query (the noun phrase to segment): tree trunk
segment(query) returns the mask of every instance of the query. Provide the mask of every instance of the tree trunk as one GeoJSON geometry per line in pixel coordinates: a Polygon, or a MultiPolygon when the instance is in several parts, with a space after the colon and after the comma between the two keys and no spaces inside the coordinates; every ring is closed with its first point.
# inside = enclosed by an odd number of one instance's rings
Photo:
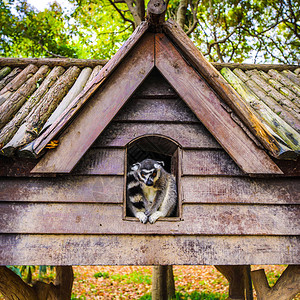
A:
{"type": "Polygon", "coordinates": [[[153,268],[152,279],[152,300],[165,300],[172,299],[172,298],[175,294],[175,288],[173,272],[173,267],[171,266],[154,266],[153,268]]]}
{"type": "Polygon", "coordinates": [[[289,265],[285,270],[272,288],[269,286],[265,272],[263,269],[252,271],[251,275],[256,292],[257,292],[258,300],[267,300],[271,299],[282,300],[289,300],[293,299],[295,295],[300,292],[300,265],[289,265]]]}
{"type": "Polygon", "coordinates": [[[184,29],[186,15],[188,3],[188,0],[181,0],[179,4],[178,10],[177,11],[176,20],[178,24],[179,24],[182,29],[184,29]]]}
{"type": "Polygon", "coordinates": [[[51,283],[49,284],[37,281],[32,287],[26,283],[17,275],[11,270],[4,266],[0,266],[0,292],[2,293],[6,300],[16,300],[14,299],[23,300],[70,300],[71,298],[72,287],[74,278],[72,266],[60,266],[56,267],[56,275],[55,284],[51,283]]]}
{"type": "Polygon", "coordinates": [[[20,277],[11,270],[8,268],[4,266],[0,266],[0,291],[5,298],[7,300],[16,300],[14,299],[23,300],[39,300],[36,293],[32,287],[24,282],[20,277]]]}
{"type": "Polygon", "coordinates": [[[229,283],[229,299],[236,300],[245,300],[243,299],[251,300],[253,299],[252,290],[252,285],[250,277],[250,266],[232,266],[228,265],[226,266],[215,266],[217,270],[223,274],[228,281],[229,283]]]}

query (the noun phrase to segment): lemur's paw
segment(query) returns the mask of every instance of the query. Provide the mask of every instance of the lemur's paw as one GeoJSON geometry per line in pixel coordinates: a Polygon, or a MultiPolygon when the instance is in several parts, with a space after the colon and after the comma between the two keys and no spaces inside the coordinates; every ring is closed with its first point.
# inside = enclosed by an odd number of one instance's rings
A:
{"type": "Polygon", "coordinates": [[[149,217],[149,222],[152,224],[156,222],[158,218],[162,217],[163,216],[161,212],[158,211],[154,213],[149,217]]]}
{"type": "Polygon", "coordinates": [[[144,224],[147,223],[148,217],[144,214],[146,213],[140,212],[139,211],[136,215],[136,216],[140,221],[140,222],[144,224]]]}

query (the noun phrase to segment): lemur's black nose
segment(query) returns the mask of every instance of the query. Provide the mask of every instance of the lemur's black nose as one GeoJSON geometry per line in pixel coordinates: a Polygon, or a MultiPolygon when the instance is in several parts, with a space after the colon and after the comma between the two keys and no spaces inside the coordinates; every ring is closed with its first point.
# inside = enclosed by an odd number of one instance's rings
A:
{"type": "Polygon", "coordinates": [[[152,186],[153,185],[153,181],[150,177],[146,182],[147,187],[148,186],[152,186]]]}

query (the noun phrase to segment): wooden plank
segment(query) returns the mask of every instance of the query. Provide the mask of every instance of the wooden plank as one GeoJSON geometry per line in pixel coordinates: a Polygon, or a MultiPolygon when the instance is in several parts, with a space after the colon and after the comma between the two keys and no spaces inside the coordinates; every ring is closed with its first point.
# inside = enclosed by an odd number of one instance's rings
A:
{"type": "Polygon", "coordinates": [[[169,235],[159,236],[138,236],[134,235],[126,236],[109,236],[103,235],[92,236],[84,235],[80,236],[66,235],[0,235],[0,265],[7,265],[173,265],[201,265],[205,264],[210,265],[275,264],[300,264],[300,238],[295,236],[287,237],[257,237],[251,236],[247,237],[199,236],[173,236],[169,235]]]}
{"type": "Polygon", "coordinates": [[[19,148],[29,143],[34,140],[42,128],[43,125],[54,110],[58,104],[67,93],[75,81],[81,70],[77,67],[71,67],[59,77],[46,93],[42,97],[42,98],[39,102],[39,104],[34,106],[26,118],[22,123],[18,130],[11,140],[1,149],[3,153],[8,156],[13,156],[14,152],[19,148]]]}
{"type": "Polygon", "coordinates": [[[112,122],[104,131],[95,142],[93,146],[106,147],[124,147],[131,141],[136,138],[145,135],[161,135],[172,139],[183,147],[190,148],[222,148],[202,124],[172,124],[155,122],[157,123],[124,123],[112,122]]]}
{"type": "Polygon", "coordinates": [[[179,97],[174,99],[131,99],[119,113],[114,120],[119,121],[149,121],[156,122],[154,121],[177,122],[194,122],[199,123],[199,121],[196,117],[183,101],[179,97]]]}
{"type": "Polygon", "coordinates": [[[250,174],[282,174],[279,168],[272,161],[265,152],[257,147],[256,145],[247,135],[232,119],[229,113],[224,109],[220,100],[213,91],[191,66],[189,66],[166,36],[162,34],[156,34],[156,66],[190,108],[200,120],[229,154],[244,172],[250,174]]]}
{"type": "Polygon", "coordinates": [[[100,134],[147,76],[154,66],[154,50],[153,48],[154,38],[152,34],[146,34],[142,40],[126,58],[116,71],[112,74],[109,79],[95,94],[77,117],[75,122],[72,123],[59,139],[59,147],[52,151],[47,153],[32,172],[37,173],[52,172],[69,173],[74,167],[100,134]],[[127,74],[131,74],[130,78],[127,74]]]}
{"type": "MultiPolygon", "coordinates": [[[[5,86],[11,82],[22,70],[23,69],[18,68],[14,68],[7,76],[0,80],[0,93],[4,87],[5,89],[5,86]]],[[[0,103],[1,105],[1,101],[0,103]]]]}
{"type": "MultiPolygon", "coordinates": [[[[37,139],[33,150],[35,155],[39,155],[44,148],[65,126],[74,116],[82,107],[84,104],[103,82],[105,82],[112,72],[118,67],[120,63],[136,45],[137,43],[145,33],[148,29],[149,26],[147,22],[142,22],[136,29],[129,39],[127,40],[109,62],[100,71],[97,75],[89,84],[82,93],[78,95],[65,111],[61,118],[51,125],[48,130],[37,139]]],[[[138,49],[138,53],[145,55],[144,60],[145,64],[147,61],[147,51],[141,50],[143,49],[138,49]]],[[[125,80],[119,80],[119,82],[123,82],[125,80]]],[[[142,74],[145,70],[141,70],[142,74]]],[[[148,51],[151,49],[149,47],[148,51]]],[[[146,69],[146,63],[145,66],[146,69]]]]}
{"type": "Polygon", "coordinates": [[[143,224],[138,221],[123,220],[123,204],[83,204],[73,203],[69,204],[53,203],[49,204],[43,203],[0,203],[0,233],[53,234],[141,234],[206,235],[300,235],[300,211],[299,206],[295,205],[215,205],[205,204],[199,205],[183,204],[182,221],[174,222],[158,221],[154,224],[143,224]]]}
{"type": "MultiPolygon", "coordinates": [[[[264,123],[268,125],[284,142],[291,149],[295,152],[299,152],[300,148],[299,144],[300,136],[298,132],[292,127],[287,123],[275,112],[266,104],[258,98],[252,90],[229,69],[224,68],[220,71],[224,77],[234,88],[243,98],[258,114],[264,123]]],[[[282,150],[282,156],[284,153],[282,150]]]]}
{"type": "Polygon", "coordinates": [[[185,176],[181,179],[183,198],[184,203],[192,203],[223,204],[228,203],[251,204],[299,204],[300,186],[299,178],[269,178],[268,179],[239,177],[221,177],[185,176]]]}
{"type": "Polygon", "coordinates": [[[29,114],[31,110],[38,106],[43,97],[60,76],[65,70],[61,67],[54,67],[51,71],[36,90],[22,106],[14,116],[11,121],[4,126],[1,130],[0,135],[0,147],[8,143],[13,137],[20,127],[23,122],[29,114]]]}
{"type": "Polygon", "coordinates": [[[239,168],[229,155],[223,150],[184,150],[182,160],[182,174],[185,175],[231,175],[229,176],[238,175],[244,175],[243,171],[239,168]]]}
{"type": "Polygon", "coordinates": [[[179,97],[171,86],[164,78],[159,71],[155,68],[146,79],[143,83],[134,94],[133,97],[150,98],[150,99],[155,98],[170,98],[179,97]]]}
{"type": "Polygon", "coordinates": [[[32,176],[30,173],[33,168],[34,168],[38,161],[39,160],[33,159],[21,159],[17,160],[15,159],[2,156],[0,156],[0,176],[26,177],[31,176],[32,176]]]}
{"type": "Polygon", "coordinates": [[[3,103],[0,107],[0,127],[4,127],[7,122],[11,120],[16,113],[28,99],[33,93],[37,88],[38,82],[43,81],[45,77],[46,77],[50,70],[48,66],[41,66],[37,72],[31,76],[24,84],[8,98],[8,100],[3,103]]]}
{"type": "MultiPolygon", "coordinates": [[[[63,176],[65,177],[45,178],[32,178],[28,179],[18,178],[1,178],[0,185],[0,201],[5,202],[45,202],[50,203],[54,202],[113,203],[123,203],[124,176],[63,176]]],[[[299,179],[295,178],[271,178],[267,179],[232,177],[221,177],[185,176],[181,178],[183,199],[184,203],[215,204],[277,204],[298,204],[299,200],[300,188],[299,179]]]]}
{"type": "Polygon", "coordinates": [[[285,176],[294,176],[299,177],[300,175],[300,158],[298,157],[297,161],[287,160],[279,160],[275,159],[275,162],[280,168],[284,173],[285,176]]]}
{"type": "Polygon", "coordinates": [[[51,207],[51,203],[106,203],[123,203],[124,177],[122,176],[61,176],[63,177],[47,178],[32,178],[28,179],[18,178],[1,178],[0,183],[0,202],[28,202],[35,203],[39,202],[48,203],[51,207]]]}
{"type": "Polygon", "coordinates": [[[101,148],[91,148],[86,152],[72,172],[72,174],[93,175],[124,175],[125,159],[125,149],[101,148]]]}
{"type": "Polygon", "coordinates": [[[205,58],[181,28],[173,20],[169,20],[164,23],[163,28],[166,33],[197,70],[207,81],[211,85],[215,92],[219,94],[222,98],[238,116],[242,121],[264,146],[267,149],[276,157],[280,149],[276,141],[273,137],[257,118],[249,107],[219,73],[205,58]]]}
{"type": "Polygon", "coordinates": [[[235,63],[221,63],[214,62],[210,63],[218,70],[221,70],[222,68],[226,67],[232,70],[238,68],[245,71],[254,69],[268,72],[267,71],[271,69],[274,69],[278,71],[286,71],[290,70],[293,71],[297,69],[299,67],[296,65],[276,64],[255,64],[235,63]]]}
{"type": "Polygon", "coordinates": [[[80,67],[94,67],[98,65],[104,66],[107,62],[107,60],[89,59],[85,59],[63,58],[15,58],[1,57],[0,60],[0,66],[12,66],[25,67],[30,64],[33,64],[37,66],[47,65],[50,67],[60,66],[67,67],[75,66],[80,67]]]}
{"type": "Polygon", "coordinates": [[[81,71],[78,77],[75,82],[66,95],[58,105],[53,112],[44,125],[41,131],[41,132],[45,130],[49,127],[50,127],[53,122],[58,119],[63,112],[68,106],[78,95],[83,89],[85,87],[86,83],[92,72],[92,68],[87,67],[82,70],[81,71]]]}

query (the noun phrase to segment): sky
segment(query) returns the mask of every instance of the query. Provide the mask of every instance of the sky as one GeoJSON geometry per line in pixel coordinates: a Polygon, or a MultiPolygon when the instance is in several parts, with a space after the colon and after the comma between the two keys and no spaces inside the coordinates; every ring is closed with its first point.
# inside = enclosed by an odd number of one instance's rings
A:
{"type": "MultiPolygon", "coordinates": [[[[44,9],[50,5],[47,4],[54,2],[54,0],[27,0],[27,2],[36,8],[40,11],[44,10],[44,9]]],[[[67,1],[69,0],[56,0],[56,2],[60,4],[62,8],[67,7],[69,7],[69,9],[72,5],[67,1]]]]}

